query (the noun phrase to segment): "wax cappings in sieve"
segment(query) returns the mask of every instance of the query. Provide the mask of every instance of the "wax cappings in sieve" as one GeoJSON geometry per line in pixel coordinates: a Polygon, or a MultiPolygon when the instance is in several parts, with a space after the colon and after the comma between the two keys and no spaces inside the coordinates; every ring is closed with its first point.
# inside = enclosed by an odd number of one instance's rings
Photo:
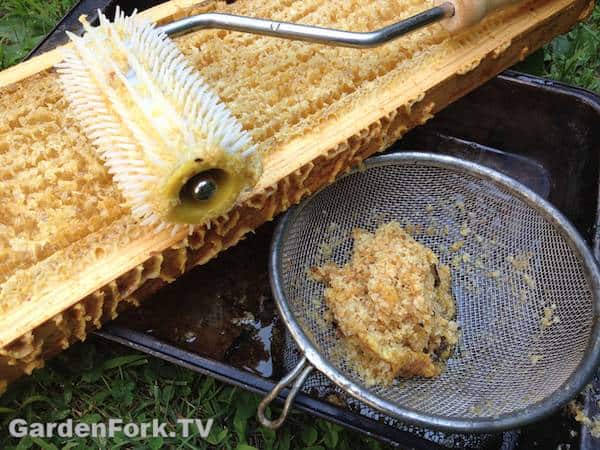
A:
{"type": "Polygon", "coordinates": [[[271,283],[279,311],[304,357],[258,406],[258,418],[262,424],[275,429],[283,423],[295,396],[314,367],[348,393],[377,410],[411,424],[460,432],[493,432],[520,426],[547,415],[578,393],[592,375],[600,357],[600,329],[596,319],[600,306],[600,273],[596,261],[581,236],[559,211],[520,183],[484,166],[446,156],[424,153],[398,153],[371,158],[362,169],[349,174],[286,213],[275,231],[270,262],[271,283]],[[364,386],[359,375],[339,357],[339,335],[323,318],[326,307],[323,297],[324,286],[307,275],[308,269],[330,258],[340,266],[350,259],[352,248],[351,230],[358,227],[371,231],[393,219],[413,229],[416,240],[433,249],[452,270],[452,288],[457,308],[457,321],[462,330],[458,346],[441,377],[401,380],[388,386],[364,386]],[[265,408],[287,386],[291,386],[281,416],[273,421],[265,417],[265,408]],[[456,241],[464,242],[460,251],[448,251],[456,241]],[[514,264],[525,255],[528,264],[514,264]],[[331,255],[324,255],[324,245],[332,249],[331,255]]]}

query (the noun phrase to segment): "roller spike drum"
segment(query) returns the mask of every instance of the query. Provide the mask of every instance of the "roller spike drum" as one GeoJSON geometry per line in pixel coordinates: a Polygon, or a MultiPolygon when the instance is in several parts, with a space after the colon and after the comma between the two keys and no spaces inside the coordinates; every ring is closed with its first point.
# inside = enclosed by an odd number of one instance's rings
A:
{"type": "Polygon", "coordinates": [[[205,223],[227,212],[237,201],[241,193],[255,185],[261,173],[260,156],[249,134],[205,82],[168,36],[153,24],[134,15],[127,17],[118,8],[112,24],[101,12],[99,27],[92,27],[82,18],[85,34],[81,37],[68,33],[73,44],[65,53],[64,59],[57,67],[62,87],[71,109],[119,187],[133,215],[142,225],[151,226],[158,231],[169,227],[175,232],[186,226],[205,223]]]}

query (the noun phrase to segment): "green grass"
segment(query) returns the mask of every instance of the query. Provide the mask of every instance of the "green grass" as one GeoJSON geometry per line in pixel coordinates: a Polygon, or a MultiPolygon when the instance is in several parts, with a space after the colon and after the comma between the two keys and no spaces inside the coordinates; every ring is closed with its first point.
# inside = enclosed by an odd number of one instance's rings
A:
{"type": "Polygon", "coordinates": [[[596,6],[595,10],[585,23],[580,24],[567,34],[557,37],[549,44],[529,57],[522,63],[516,66],[516,69],[588,89],[600,93],[600,6],[596,6]]]}
{"type": "MultiPolygon", "coordinates": [[[[298,448],[316,449],[383,448],[379,443],[326,422],[295,411],[278,433],[258,427],[254,417],[259,397],[193,372],[131,350],[91,339],[68,350],[49,363],[48,367],[13,385],[0,400],[0,448],[88,449],[93,448],[204,448],[210,445],[222,448],[252,449],[251,445],[262,441],[261,447],[277,449],[298,448]],[[45,422],[60,421],[70,417],[77,421],[98,422],[117,416],[125,421],[142,422],[155,418],[173,424],[178,417],[189,418],[215,416],[215,424],[207,442],[196,435],[188,439],[176,438],[133,440],[123,435],[109,441],[98,439],[68,439],[55,437],[47,440],[32,438],[13,439],[8,436],[6,425],[13,417],[23,417],[29,422],[45,422]]],[[[590,19],[554,41],[519,65],[518,69],[600,92],[600,7],[597,7],[590,19]]],[[[0,69],[19,62],[54,25],[73,4],[75,0],[0,0],[0,69]]]]}
{"type": "Polygon", "coordinates": [[[76,0],[1,0],[0,5],[0,69],[18,63],[46,36],[73,5],[76,0]]]}
{"type": "Polygon", "coordinates": [[[33,448],[58,449],[125,448],[129,449],[178,448],[198,449],[212,446],[228,449],[250,450],[256,445],[266,449],[279,449],[302,448],[316,450],[329,448],[344,449],[358,448],[379,449],[384,447],[373,440],[347,431],[336,425],[293,411],[286,423],[277,433],[256,425],[255,414],[260,397],[174,365],[124,348],[94,340],[73,347],[50,362],[46,368],[12,386],[0,401],[0,449],[18,449],[33,448]],[[214,417],[213,429],[206,441],[198,435],[188,437],[132,439],[122,435],[109,440],[88,438],[14,439],[7,436],[7,423],[15,417],[23,418],[29,422],[59,422],[71,418],[76,422],[107,422],[109,418],[121,418],[125,422],[147,422],[155,418],[170,425],[167,431],[175,430],[176,418],[203,418],[214,417]]]}

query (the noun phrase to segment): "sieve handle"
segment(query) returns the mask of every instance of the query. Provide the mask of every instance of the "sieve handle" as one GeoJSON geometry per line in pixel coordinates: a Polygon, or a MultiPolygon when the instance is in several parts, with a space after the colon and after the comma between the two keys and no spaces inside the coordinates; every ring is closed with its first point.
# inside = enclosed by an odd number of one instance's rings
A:
{"type": "Polygon", "coordinates": [[[307,358],[304,356],[294,369],[284,377],[260,403],[257,410],[257,415],[259,423],[263,426],[270,429],[277,429],[283,424],[289,412],[291,406],[297,394],[307,377],[313,369],[313,366],[309,364],[307,358]],[[273,420],[269,419],[265,416],[265,410],[279,394],[281,390],[292,385],[290,390],[285,400],[283,410],[281,414],[278,418],[273,420]]]}

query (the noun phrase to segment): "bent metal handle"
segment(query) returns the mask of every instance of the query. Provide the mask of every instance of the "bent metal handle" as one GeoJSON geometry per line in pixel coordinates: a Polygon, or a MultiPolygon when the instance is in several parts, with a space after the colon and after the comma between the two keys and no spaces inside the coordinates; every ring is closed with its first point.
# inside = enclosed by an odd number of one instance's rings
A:
{"type": "Polygon", "coordinates": [[[220,13],[204,13],[184,18],[162,26],[159,29],[168,35],[174,36],[202,29],[222,29],[330,45],[357,48],[369,48],[376,47],[398,38],[424,26],[441,21],[442,25],[449,31],[454,32],[462,30],[479,22],[488,14],[496,9],[521,0],[440,0],[436,6],[413,16],[374,31],[366,32],[357,32],[340,30],[322,27],[220,13]]]}
{"type": "Polygon", "coordinates": [[[160,30],[171,36],[178,35],[202,29],[223,29],[295,40],[305,41],[335,46],[359,48],[369,48],[378,46],[407,34],[419,28],[452,16],[454,12],[453,5],[449,2],[445,2],[435,7],[393,24],[371,32],[354,32],[266,19],[248,17],[219,13],[205,13],[181,19],[160,27],[160,30]]]}
{"type": "Polygon", "coordinates": [[[313,369],[313,366],[309,364],[307,358],[303,357],[302,359],[292,371],[284,377],[260,403],[257,410],[257,416],[260,424],[270,429],[277,429],[283,424],[288,414],[292,404],[296,396],[307,377],[313,369]],[[283,411],[277,419],[272,420],[267,418],[265,414],[266,409],[285,387],[288,387],[291,383],[292,386],[284,403],[283,411]]]}

